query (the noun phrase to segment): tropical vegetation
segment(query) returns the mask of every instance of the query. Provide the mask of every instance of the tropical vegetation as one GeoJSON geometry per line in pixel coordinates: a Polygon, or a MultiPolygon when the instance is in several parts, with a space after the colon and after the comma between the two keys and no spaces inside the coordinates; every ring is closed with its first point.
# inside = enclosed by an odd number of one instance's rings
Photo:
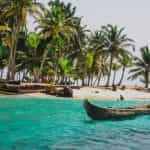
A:
{"type": "Polygon", "coordinates": [[[40,82],[60,84],[73,84],[87,86],[97,86],[104,85],[108,86],[121,85],[125,84],[124,79],[129,70],[129,79],[138,79],[145,84],[146,89],[150,82],[150,51],[148,46],[141,48],[141,56],[139,57],[135,56],[135,49],[134,40],[128,37],[128,36],[125,32],[125,28],[110,24],[102,26],[101,28],[95,31],[90,31],[86,26],[82,24],[82,17],[76,16],[76,7],[73,7],[71,3],[65,3],[60,0],[53,0],[48,3],[48,7],[46,7],[34,0],[8,0],[6,1],[0,0],[0,79],[17,80],[24,82],[40,82]],[[34,16],[35,31],[31,32],[27,27],[27,18],[28,14],[34,16]]]}
{"type": "Polygon", "coordinates": [[[139,58],[140,57],[135,57],[134,62],[134,66],[135,66],[134,68],[130,70],[130,74],[131,74],[129,77],[129,79],[137,79],[135,78],[140,77],[141,81],[143,81],[145,84],[145,88],[148,88],[150,81],[150,50],[148,46],[146,46],[140,49],[141,53],[141,57],[139,58]]]}

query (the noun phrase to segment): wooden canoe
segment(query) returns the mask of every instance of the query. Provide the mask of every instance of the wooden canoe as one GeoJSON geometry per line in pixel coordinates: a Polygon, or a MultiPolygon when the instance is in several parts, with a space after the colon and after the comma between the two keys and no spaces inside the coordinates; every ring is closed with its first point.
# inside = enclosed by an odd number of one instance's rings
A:
{"type": "Polygon", "coordinates": [[[84,107],[87,113],[87,114],[91,119],[96,120],[108,120],[106,119],[114,120],[118,120],[127,119],[133,117],[135,117],[141,115],[146,115],[150,114],[150,105],[146,105],[138,107],[134,107],[120,108],[109,108],[109,107],[107,108],[99,107],[92,104],[87,100],[84,100],[84,107]]]}

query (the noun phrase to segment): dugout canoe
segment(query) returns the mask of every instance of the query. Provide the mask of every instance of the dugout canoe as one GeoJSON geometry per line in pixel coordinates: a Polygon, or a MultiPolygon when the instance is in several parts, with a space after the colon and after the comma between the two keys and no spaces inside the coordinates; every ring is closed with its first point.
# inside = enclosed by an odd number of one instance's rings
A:
{"type": "Polygon", "coordinates": [[[135,107],[118,108],[113,108],[107,107],[109,108],[100,107],[90,103],[88,100],[84,100],[84,107],[87,114],[91,119],[96,120],[114,120],[125,119],[138,116],[141,115],[146,115],[150,114],[150,105],[147,105],[135,107]]]}

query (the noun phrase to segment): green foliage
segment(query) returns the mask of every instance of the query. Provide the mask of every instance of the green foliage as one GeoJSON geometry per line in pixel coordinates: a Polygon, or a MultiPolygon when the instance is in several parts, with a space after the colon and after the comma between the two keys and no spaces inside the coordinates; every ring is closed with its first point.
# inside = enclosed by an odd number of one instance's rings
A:
{"type": "Polygon", "coordinates": [[[7,58],[8,56],[8,48],[6,46],[2,45],[0,45],[0,59],[7,58]]]}
{"type": "Polygon", "coordinates": [[[30,32],[28,35],[26,43],[28,47],[29,45],[29,48],[36,49],[38,46],[40,42],[41,37],[40,36],[40,35],[34,32],[30,32]]]}
{"type": "Polygon", "coordinates": [[[148,46],[146,46],[140,49],[141,53],[141,58],[137,57],[135,57],[134,64],[135,67],[132,69],[131,69],[129,73],[131,74],[128,79],[134,80],[135,79],[138,77],[142,77],[143,79],[141,80],[145,82],[145,87],[148,87],[149,82],[150,70],[150,50],[148,46]]]}
{"type": "Polygon", "coordinates": [[[134,47],[133,40],[128,38],[127,34],[124,33],[125,28],[120,28],[116,25],[111,25],[109,24],[92,33],[88,34],[89,30],[81,24],[82,18],[76,16],[76,8],[70,3],[66,3],[59,0],[53,0],[49,2],[48,7],[44,8],[41,4],[33,0],[9,0],[5,1],[0,1],[0,37],[4,41],[0,45],[0,68],[8,67],[10,72],[25,72],[30,75],[30,77],[37,81],[41,80],[53,81],[58,78],[58,80],[77,79],[87,80],[88,84],[94,85],[93,81],[96,77],[95,83],[100,81],[101,78],[108,76],[107,83],[109,83],[112,69],[114,72],[114,82],[116,73],[121,67],[122,73],[120,83],[123,79],[126,66],[127,67],[137,66],[130,71],[132,74],[130,78],[134,79],[135,78],[140,77],[141,81],[147,84],[149,80],[150,65],[149,61],[150,57],[150,52],[148,47],[141,48],[141,58],[136,57],[133,64],[133,57],[129,50],[129,49],[134,47]],[[25,29],[26,25],[26,19],[27,13],[36,14],[35,19],[35,23],[37,23],[36,29],[37,33],[33,32],[28,33],[25,29]],[[9,66],[7,60],[8,56],[14,56],[9,58],[9,66]],[[2,44],[5,42],[9,49],[2,44]]]}
{"type": "Polygon", "coordinates": [[[116,71],[120,69],[121,65],[117,63],[113,63],[112,66],[112,70],[116,71]]]}
{"type": "Polygon", "coordinates": [[[89,69],[93,66],[94,58],[94,52],[87,52],[86,57],[86,64],[89,69]]]}
{"type": "Polygon", "coordinates": [[[49,42],[53,45],[53,49],[58,50],[62,50],[64,47],[66,42],[66,44],[67,44],[73,40],[74,36],[77,36],[77,31],[78,25],[80,21],[80,18],[74,16],[75,14],[75,9],[71,7],[71,4],[66,4],[57,0],[49,2],[49,6],[47,10],[46,8],[44,11],[44,13],[42,13],[38,16],[37,17],[37,21],[39,24],[37,28],[35,29],[40,29],[42,34],[44,35],[44,38],[49,39],[49,42]]]}
{"type": "Polygon", "coordinates": [[[65,57],[61,57],[58,59],[58,63],[60,68],[61,73],[65,76],[69,76],[72,72],[72,68],[71,63],[69,59],[65,57]]]}
{"type": "Polygon", "coordinates": [[[110,58],[109,71],[108,79],[107,80],[107,84],[105,85],[109,86],[110,79],[112,68],[112,66],[114,59],[118,59],[127,53],[129,53],[128,50],[129,47],[133,47],[133,40],[128,38],[126,34],[124,34],[124,28],[118,28],[118,26],[116,25],[111,25],[109,24],[105,26],[102,26],[102,33],[104,36],[104,52],[102,53],[107,53],[110,58]]]}
{"type": "Polygon", "coordinates": [[[4,27],[7,27],[7,30],[12,31],[10,32],[9,43],[10,51],[8,65],[8,74],[7,76],[9,80],[13,80],[15,79],[16,57],[17,46],[19,33],[24,30],[26,25],[26,21],[27,13],[34,14],[32,13],[36,13],[40,10],[36,9],[40,4],[38,2],[37,4],[35,0],[9,0],[5,1],[0,1],[0,25],[4,27]]]}

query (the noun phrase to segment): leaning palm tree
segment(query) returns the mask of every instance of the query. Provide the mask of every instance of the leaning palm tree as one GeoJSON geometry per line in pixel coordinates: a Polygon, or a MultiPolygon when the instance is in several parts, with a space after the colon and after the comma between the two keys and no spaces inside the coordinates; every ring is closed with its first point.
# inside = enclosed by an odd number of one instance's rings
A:
{"type": "Polygon", "coordinates": [[[6,1],[0,1],[0,7],[1,11],[0,20],[4,22],[5,25],[6,23],[8,27],[11,28],[11,33],[10,37],[11,45],[9,56],[8,67],[8,79],[10,80],[14,80],[15,76],[15,65],[16,51],[17,47],[18,37],[19,32],[23,30],[25,26],[26,22],[27,13],[33,14],[34,13],[39,11],[36,8],[36,6],[42,6],[38,3],[36,3],[36,0],[8,0],[6,1]]]}
{"type": "Polygon", "coordinates": [[[109,86],[111,73],[112,71],[112,65],[115,58],[118,58],[123,54],[129,51],[126,50],[130,47],[133,47],[133,40],[128,38],[126,34],[124,34],[124,28],[118,28],[118,26],[114,25],[112,25],[108,24],[107,26],[103,26],[102,28],[102,32],[104,35],[105,41],[104,39],[105,45],[104,53],[108,53],[109,55],[110,61],[109,68],[109,72],[107,81],[106,85],[109,86]]]}
{"type": "Polygon", "coordinates": [[[134,61],[135,68],[132,69],[132,71],[131,69],[129,73],[131,74],[128,79],[132,79],[133,80],[139,77],[143,77],[144,80],[143,80],[145,84],[145,88],[148,88],[150,80],[150,50],[148,46],[146,46],[140,49],[141,53],[141,58],[137,57],[135,57],[135,63],[134,61]]]}

